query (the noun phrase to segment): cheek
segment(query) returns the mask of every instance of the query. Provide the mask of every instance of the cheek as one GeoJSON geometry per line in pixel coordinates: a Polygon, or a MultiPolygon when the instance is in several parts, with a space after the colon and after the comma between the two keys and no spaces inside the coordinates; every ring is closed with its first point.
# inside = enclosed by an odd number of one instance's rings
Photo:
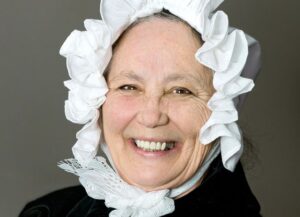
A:
{"type": "Polygon", "coordinates": [[[186,135],[192,136],[196,136],[201,128],[206,122],[210,116],[211,114],[211,110],[207,107],[206,102],[195,100],[193,100],[188,103],[181,103],[183,102],[174,103],[171,110],[170,111],[170,116],[179,128],[183,130],[186,135]]]}
{"type": "Polygon", "coordinates": [[[207,107],[207,103],[205,102],[200,102],[198,103],[192,107],[192,108],[195,113],[195,116],[198,118],[195,118],[200,125],[202,127],[206,122],[209,118],[211,114],[211,110],[207,107]]]}
{"type": "Polygon", "coordinates": [[[103,115],[103,125],[104,131],[108,132],[106,133],[119,131],[125,128],[128,124],[134,117],[136,113],[137,107],[137,103],[134,99],[124,96],[120,96],[112,94],[108,94],[105,102],[102,107],[103,115]]]}

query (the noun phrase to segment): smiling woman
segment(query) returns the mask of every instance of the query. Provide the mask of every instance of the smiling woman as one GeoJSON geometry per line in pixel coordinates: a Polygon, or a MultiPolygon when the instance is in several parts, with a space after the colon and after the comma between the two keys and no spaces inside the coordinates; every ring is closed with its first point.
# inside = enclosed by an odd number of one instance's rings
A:
{"type": "Polygon", "coordinates": [[[201,45],[199,41],[193,35],[190,27],[183,23],[164,18],[152,17],[145,21],[141,22],[126,32],[115,49],[107,78],[109,90],[106,100],[102,107],[103,117],[103,132],[115,165],[122,178],[127,182],[148,191],[173,188],[179,186],[191,177],[203,161],[210,146],[199,143],[199,130],[207,120],[211,113],[207,106],[207,102],[211,96],[213,91],[211,72],[207,71],[204,66],[196,61],[194,55],[201,45]],[[212,82],[203,89],[203,77],[212,82]]]}
{"type": "Polygon", "coordinates": [[[42,206],[47,208],[46,214],[39,213],[40,216],[98,216],[125,217],[198,216],[259,217],[260,208],[248,185],[239,160],[243,150],[242,136],[236,122],[238,118],[236,107],[240,107],[247,92],[251,91],[254,85],[252,79],[240,76],[244,74],[253,79],[258,71],[259,59],[255,59],[250,53],[260,51],[256,41],[239,30],[229,29],[227,16],[223,12],[215,10],[222,0],[162,0],[145,1],[101,0],[101,13],[103,20],[86,20],[85,25],[87,32],[74,31],[63,44],[60,53],[67,58],[67,64],[71,80],[64,83],[70,90],[65,106],[66,116],[70,121],[86,125],[76,135],[78,140],[73,147],[74,159],[68,159],[59,163],[60,168],[77,175],[85,191],[80,186],[55,192],[29,204],[22,213],[23,217],[36,215],[42,206]],[[98,147],[102,148],[106,156],[96,156],[98,147]],[[255,64],[252,68],[247,63],[255,64]]]}

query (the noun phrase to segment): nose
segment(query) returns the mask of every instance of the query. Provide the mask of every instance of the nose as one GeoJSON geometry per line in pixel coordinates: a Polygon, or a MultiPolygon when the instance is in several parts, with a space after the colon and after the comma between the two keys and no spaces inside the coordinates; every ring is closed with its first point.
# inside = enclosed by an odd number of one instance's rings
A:
{"type": "Polygon", "coordinates": [[[138,123],[148,128],[153,128],[161,126],[166,125],[169,121],[168,115],[164,112],[166,108],[163,106],[161,102],[159,97],[148,97],[144,99],[144,103],[141,107],[141,109],[137,115],[137,117],[138,123]]]}

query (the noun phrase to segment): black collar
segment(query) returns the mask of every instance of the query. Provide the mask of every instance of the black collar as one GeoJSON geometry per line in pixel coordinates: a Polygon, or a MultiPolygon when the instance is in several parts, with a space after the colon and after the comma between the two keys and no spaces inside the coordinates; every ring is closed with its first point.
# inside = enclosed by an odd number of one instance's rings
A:
{"type": "MultiPolygon", "coordinates": [[[[199,216],[203,217],[208,216],[228,216],[232,217],[236,216],[240,217],[247,216],[253,216],[258,217],[260,208],[247,183],[243,169],[240,162],[233,173],[225,169],[222,163],[221,156],[218,156],[212,163],[206,176],[200,186],[185,196],[175,201],[175,212],[165,216],[173,217],[180,216],[199,216]]],[[[71,209],[67,216],[68,217],[103,217],[107,217],[112,209],[107,208],[102,200],[96,200],[89,197],[85,196],[71,209]]]]}

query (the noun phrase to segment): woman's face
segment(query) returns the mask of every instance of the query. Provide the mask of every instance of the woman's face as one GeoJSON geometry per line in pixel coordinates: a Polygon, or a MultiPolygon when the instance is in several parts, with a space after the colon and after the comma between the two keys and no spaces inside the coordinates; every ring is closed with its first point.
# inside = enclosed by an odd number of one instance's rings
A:
{"type": "Polygon", "coordinates": [[[109,88],[106,100],[102,108],[102,125],[105,140],[108,146],[117,169],[122,178],[129,183],[145,190],[150,191],[179,186],[193,175],[204,159],[210,147],[200,144],[198,138],[200,129],[211,114],[206,105],[213,92],[211,72],[195,60],[194,55],[201,45],[199,41],[186,24],[161,18],[153,17],[136,25],[124,35],[115,50],[107,80],[109,88]]]}

